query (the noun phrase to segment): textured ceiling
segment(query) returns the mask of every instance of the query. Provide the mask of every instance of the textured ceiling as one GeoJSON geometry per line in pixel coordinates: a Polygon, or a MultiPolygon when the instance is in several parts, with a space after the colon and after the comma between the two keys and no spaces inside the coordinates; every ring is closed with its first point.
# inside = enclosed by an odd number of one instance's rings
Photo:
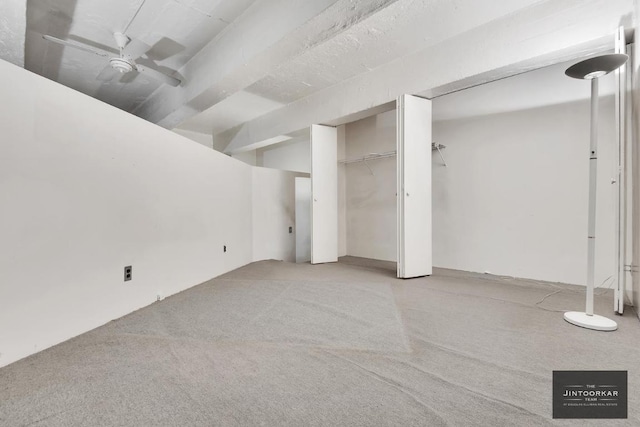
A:
{"type": "MultiPolygon", "coordinates": [[[[142,4],[142,0],[29,0],[27,6],[27,30],[25,68],[125,110],[132,111],[162,84],[156,80],[135,72],[119,76],[107,82],[96,79],[108,63],[108,59],[75,49],[58,45],[43,39],[42,35],[46,34],[65,40],[79,42],[118,54],[113,33],[124,30],[142,4]]],[[[212,40],[252,4],[255,0],[146,0],[127,30],[128,37],[147,43],[151,48],[139,62],[169,74],[174,74],[206,44],[212,40]]]]}
{"type": "MultiPolygon", "coordinates": [[[[300,129],[312,122],[327,123],[369,111],[393,100],[393,88],[419,94],[437,82],[441,85],[469,77],[467,67],[447,68],[449,63],[464,63],[460,50],[470,49],[486,63],[498,63],[519,70],[517,64],[501,63],[497,59],[517,57],[511,53],[524,51],[540,56],[612,33],[632,6],[633,0],[585,0],[581,2],[559,2],[552,0],[91,0],[28,0],[25,68],[168,128],[176,127],[208,134],[231,145],[254,143],[300,129]],[[123,31],[131,20],[127,35],[152,47],[138,62],[183,80],[181,85],[175,88],[135,71],[106,81],[99,79],[109,59],[43,40],[45,33],[66,41],[83,43],[116,54],[113,32],[123,31]],[[563,37],[555,37],[569,20],[574,23],[563,37]],[[333,111],[322,120],[319,107],[333,111]],[[516,38],[510,52],[500,48],[516,38]],[[409,58],[420,66],[404,67],[409,58]],[[506,41],[499,34],[512,34],[506,41]],[[587,21],[592,32],[585,31],[587,21]]],[[[441,101],[444,116],[456,114],[456,109],[441,101]]],[[[483,110],[480,100],[474,108],[483,110]]]]}
{"type": "Polygon", "coordinates": [[[274,110],[282,106],[284,104],[244,91],[239,91],[227,98],[222,102],[215,105],[204,112],[184,122],[179,128],[207,134],[215,134],[230,129],[256,117],[274,110]]]}
{"type": "Polygon", "coordinates": [[[490,18],[495,15],[496,9],[505,14],[529,4],[536,0],[512,0],[503,4],[462,1],[457,2],[445,1],[422,0],[411,2],[397,2],[347,29],[330,40],[284,64],[273,73],[249,87],[247,91],[284,103],[290,103],[306,96],[409,54],[417,50],[426,48],[490,18]],[[461,3],[466,3],[466,7],[459,7],[461,3]]]}
{"type": "Polygon", "coordinates": [[[0,59],[7,61],[21,67],[24,67],[24,49],[26,25],[26,21],[25,17],[26,11],[26,5],[24,1],[2,1],[0,4],[0,59]]]}
{"type": "MultiPolygon", "coordinates": [[[[309,49],[283,63],[270,73],[246,88],[245,91],[262,99],[267,99],[285,105],[296,101],[380,66],[394,61],[417,50],[425,48],[489,20],[497,15],[504,15],[535,2],[537,0],[515,0],[508,2],[483,2],[464,0],[453,2],[446,0],[395,1],[362,20],[354,22],[333,37],[309,49]]],[[[221,125],[221,115],[226,114],[227,107],[234,109],[234,99],[228,98],[221,101],[206,111],[181,124],[181,128],[193,130],[212,129],[214,134],[228,130],[223,126],[206,126],[214,122],[221,125]]],[[[234,126],[268,113],[270,109],[256,107],[237,122],[225,121],[234,126]]]]}
{"type": "MultiPolygon", "coordinates": [[[[130,73],[105,82],[97,79],[107,64],[107,59],[74,49],[57,45],[42,39],[42,35],[47,34],[66,40],[84,43],[117,54],[113,33],[124,29],[135,15],[127,31],[129,37],[145,42],[152,47],[139,62],[184,79],[179,70],[207,44],[214,52],[217,37],[256,2],[267,9],[270,5],[274,12],[239,34],[235,44],[242,54],[248,57],[260,40],[248,40],[258,26],[264,37],[271,37],[270,26],[282,25],[304,11],[306,4],[276,0],[145,0],[132,0],[28,0],[27,29],[26,68],[130,112],[138,113],[138,107],[147,102],[163,102],[162,98],[181,99],[181,88],[167,88],[157,81],[142,74],[130,73]],[[169,93],[158,100],[148,101],[158,88],[169,93]]],[[[430,45],[489,19],[497,13],[504,14],[530,4],[535,0],[516,0],[497,5],[493,2],[434,0],[348,0],[322,1],[324,5],[318,8],[306,31],[299,31],[305,42],[306,47],[241,89],[225,95],[206,111],[183,122],[181,128],[208,133],[219,133],[287,104],[430,45]]],[[[203,66],[225,67],[230,63],[218,55],[222,62],[212,63],[201,61],[203,66]]]]}

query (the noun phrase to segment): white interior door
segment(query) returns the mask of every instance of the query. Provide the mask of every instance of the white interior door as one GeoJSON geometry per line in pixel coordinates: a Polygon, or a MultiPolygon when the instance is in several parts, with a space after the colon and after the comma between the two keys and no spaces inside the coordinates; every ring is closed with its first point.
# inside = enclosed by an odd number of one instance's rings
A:
{"type": "Polygon", "coordinates": [[[403,95],[397,101],[397,218],[398,260],[397,277],[402,278],[418,277],[432,274],[432,210],[431,201],[432,197],[431,178],[432,108],[431,100],[409,95],[403,95]]]}
{"type": "Polygon", "coordinates": [[[333,127],[320,125],[311,125],[311,189],[312,193],[311,238],[311,264],[336,262],[338,258],[338,215],[337,150],[337,129],[333,127]]]}
{"type": "Polygon", "coordinates": [[[295,177],[295,220],[296,260],[297,263],[307,262],[311,261],[311,178],[295,177]]]}

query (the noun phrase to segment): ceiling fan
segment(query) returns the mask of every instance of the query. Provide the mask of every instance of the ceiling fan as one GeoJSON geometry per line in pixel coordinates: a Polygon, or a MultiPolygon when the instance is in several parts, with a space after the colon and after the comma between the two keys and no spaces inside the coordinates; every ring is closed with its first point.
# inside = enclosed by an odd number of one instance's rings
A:
{"type": "Polygon", "coordinates": [[[135,62],[139,58],[152,48],[142,41],[135,39],[130,39],[125,33],[117,32],[113,34],[120,55],[116,57],[113,53],[91,46],[78,42],[67,41],[48,35],[43,35],[44,39],[51,42],[70,47],[94,54],[102,57],[109,58],[108,63],[105,68],[97,77],[98,80],[107,81],[111,80],[115,74],[114,70],[122,74],[126,74],[134,71],[142,73],[151,78],[175,87],[181,84],[181,80],[163,73],[162,72],[147,66],[143,66],[135,62]]]}

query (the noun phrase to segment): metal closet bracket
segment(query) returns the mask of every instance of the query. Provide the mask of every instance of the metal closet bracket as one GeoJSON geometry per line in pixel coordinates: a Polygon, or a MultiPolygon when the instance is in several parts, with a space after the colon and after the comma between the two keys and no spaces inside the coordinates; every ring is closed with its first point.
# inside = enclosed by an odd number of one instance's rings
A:
{"type": "Polygon", "coordinates": [[[447,167],[447,164],[443,156],[441,149],[447,148],[446,147],[446,146],[442,144],[440,144],[436,142],[432,142],[432,151],[433,149],[437,150],[440,156],[444,166],[447,167]]]}

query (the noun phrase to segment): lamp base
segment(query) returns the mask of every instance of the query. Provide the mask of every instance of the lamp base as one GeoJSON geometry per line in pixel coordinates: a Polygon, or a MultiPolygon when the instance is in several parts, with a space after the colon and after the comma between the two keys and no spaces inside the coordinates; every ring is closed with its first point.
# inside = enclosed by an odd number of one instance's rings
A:
{"type": "Polygon", "coordinates": [[[564,315],[564,319],[568,322],[574,325],[585,328],[602,331],[615,331],[617,328],[617,323],[614,321],[603,316],[595,315],[588,315],[584,312],[566,312],[564,315]]]}

